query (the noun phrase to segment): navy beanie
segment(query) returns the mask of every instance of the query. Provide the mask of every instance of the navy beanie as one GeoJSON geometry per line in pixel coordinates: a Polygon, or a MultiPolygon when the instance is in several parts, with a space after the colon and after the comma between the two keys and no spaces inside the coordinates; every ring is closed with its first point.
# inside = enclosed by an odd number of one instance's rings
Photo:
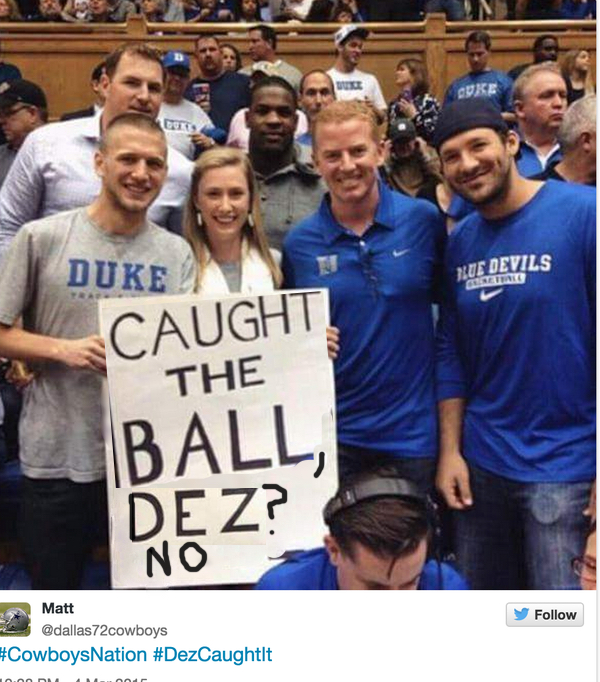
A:
{"type": "Polygon", "coordinates": [[[500,132],[505,132],[509,130],[507,123],[503,120],[500,110],[490,100],[483,98],[469,98],[455,101],[442,108],[433,137],[433,146],[438,150],[445,141],[458,134],[477,128],[490,128],[500,132]]]}

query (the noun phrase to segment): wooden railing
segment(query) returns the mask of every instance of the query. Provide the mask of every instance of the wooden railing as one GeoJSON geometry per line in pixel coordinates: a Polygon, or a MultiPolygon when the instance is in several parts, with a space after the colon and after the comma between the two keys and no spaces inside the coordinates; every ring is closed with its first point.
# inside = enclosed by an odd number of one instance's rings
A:
{"type": "MultiPolygon", "coordinates": [[[[179,24],[147,23],[142,16],[129,17],[127,24],[4,24],[0,34],[3,60],[18,65],[25,77],[40,84],[48,95],[52,115],[56,116],[68,110],[87,106],[90,100],[89,75],[93,67],[109,52],[123,42],[145,40],[164,50],[180,49],[193,54],[194,38],[202,33],[217,33],[222,40],[237,45],[247,62],[247,24],[179,24]]],[[[508,71],[514,64],[530,62],[532,44],[536,36],[546,33],[555,33],[560,41],[561,52],[577,48],[588,49],[595,59],[596,25],[593,21],[508,22],[504,21],[469,22],[447,22],[444,14],[431,14],[423,22],[363,24],[372,32],[366,44],[360,68],[377,74],[387,99],[395,95],[395,66],[402,57],[419,57],[427,64],[430,80],[430,90],[438,96],[442,96],[449,82],[465,71],[464,40],[469,31],[485,29],[491,34],[493,52],[491,66],[508,71]]],[[[327,68],[332,64],[335,52],[332,37],[339,24],[271,24],[278,34],[278,54],[304,71],[319,67],[327,68]]]]}

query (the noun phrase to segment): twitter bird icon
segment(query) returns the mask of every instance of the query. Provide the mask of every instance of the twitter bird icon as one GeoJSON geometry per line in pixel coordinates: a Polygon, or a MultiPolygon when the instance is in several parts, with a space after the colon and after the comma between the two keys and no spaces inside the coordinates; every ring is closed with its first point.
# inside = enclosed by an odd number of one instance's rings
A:
{"type": "Polygon", "coordinates": [[[514,608],[515,620],[520,621],[524,620],[527,616],[529,611],[529,609],[525,607],[520,610],[514,608]]]}

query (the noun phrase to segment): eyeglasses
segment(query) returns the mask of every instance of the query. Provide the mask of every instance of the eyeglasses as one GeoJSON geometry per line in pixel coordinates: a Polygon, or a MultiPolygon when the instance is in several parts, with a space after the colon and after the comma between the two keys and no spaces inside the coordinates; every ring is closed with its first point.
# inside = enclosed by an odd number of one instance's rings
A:
{"type": "Polygon", "coordinates": [[[0,120],[9,118],[15,115],[21,111],[25,109],[31,109],[33,105],[23,104],[4,110],[0,111],[0,120]]]}
{"type": "Polygon", "coordinates": [[[592,559],[585,557],[577,557],[572,560],[571,565],[573,570],[577,576],[591,582],[596,582],[596,562],[592,559]]]}

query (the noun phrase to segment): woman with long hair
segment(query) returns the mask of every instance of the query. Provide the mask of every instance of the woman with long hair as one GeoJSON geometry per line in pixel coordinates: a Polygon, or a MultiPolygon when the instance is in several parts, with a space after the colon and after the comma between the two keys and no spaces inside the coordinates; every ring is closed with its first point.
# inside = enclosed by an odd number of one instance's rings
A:
{"type": "Polygon", "coordinates": [[[567,85],[567,99],[568,105],[584,96],[595,92],[595,87],[591,69],[591,59],[588,51],[584,49],[569,50],[563,58],[561,68],[563,77],[567,85]]]}
{"type": "MultiPolygon", "coordinates": [[[[202,295],[211,296],[233,293],[257,294],[273,291],[281,286],[283,277],[279,267],[280,253],[269,248],[262,226],[259,195],[255,176],[247,155],[239,150],[225,147],[206,150],[195,163],[184,224],[184,235],[190,244],[195,255],[198,265],[196,292],[202,295]]],[[[329,357],[335,360],[339,347],[339,331],[330,326],[327,330],[327,342],[329,357]]]]}
{"type": "Polygon", "coordinates": [[[18,6],[15,0],[0,0],[0,22],[23,21],[23,18],[21,14],[18,6]]]}
{"type": "Polygon", "coordinates": [[[223,59],[223,66],[225,70],[236,72],[242,68],[242,59],[241,54],[236,46],[230,43],[224,43],[220,45],[220,49],[223,59]]]}
{"type": "Polygon", "coordinates": [[[439,114],[440,106],[436,98],[428,92],[429,85],[427,72],[425,64],[416,58],[400,59],[396,68],[396,83],[399,89],[399,94],[388,106],[388,120],[391,125],[395,119],[404,118],[412,121],[417,131],[417,135],[429,143],[433,135],[439,114]]]}
{"type": "Polygon", "coordinates": [[[261,22],[259,0],[236,0],[234,7],[234,13],[235,21],[239,23],[248,23],[255,24],[261,22]]]}
{"type": "Polygon", "coordinates": [[[239,150],[223,147],[205,151],[196,162],[194,168],[184,227],[184,235],[192,247],[198,263],[197,292],[208,295],[230,293],[252,293],[272,291],[281,285],[282,277],[278,262],[278,254],[269,249],[262,225],[256,180],[247,156],[239,150]]]}

